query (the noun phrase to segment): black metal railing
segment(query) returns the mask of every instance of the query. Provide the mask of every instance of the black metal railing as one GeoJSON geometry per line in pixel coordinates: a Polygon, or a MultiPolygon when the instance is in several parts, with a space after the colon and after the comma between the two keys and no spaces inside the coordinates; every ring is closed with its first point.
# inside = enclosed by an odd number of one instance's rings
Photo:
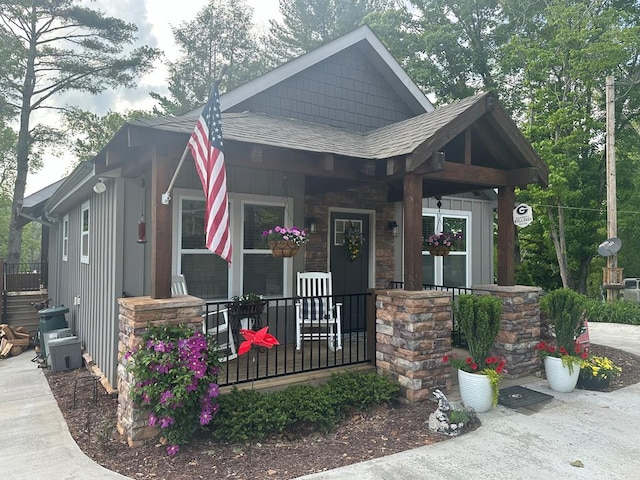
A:
{"type": "Polygon", "coordinates": [[[37,291],[47,287],[48,269],[48,262],[42,262],[10,263],[2,262],[2,290],[10,292],[33,291],[37,291]]]}
{"type": "MultiPolygon", "coordinates": [[[[463,294],[474,294],[474,289],[463,287],[455,287],[440,285],[422,284],[422,288],[425,290],[447,291],[452,293],[452,306],[455,304],[457,296],[463,294]]],[[[467,342],[465,337],[461,330],[459,325],[455,317],[455,309],[452,308],[453,323],[452,330],[452,345],[458,347],[467,348],[467,342]]],[[[404,287],[404,282],[392,281],[390,284],[390,288],[395,289],[400,289],[404,287]]]]}
{"type": "Polygon", "coordinates": [[[370,293],[348,295],[339,295],[328,297],[316,297],[334,305],[341,304],[341,336],[342,348],[338,349],[336,344],[332,345],[327,339],[315,339],[302,341],[297,349],[296,334],[296,303],[303,300],[297,297],[268,299],[261,310],[251,309],[238,309],[236,305],[226,302],[207,302],[205,306],[206,329],[211,334],[217,336],[219,345],[226,345],[222,351],[223,367],[218,379],[220,385],[230,385],[344,366],[373,362],[375,354],[367,340],[374,338],[375,314],[369,306],[370,293]],[[241,327],[256,330],[266,326],[270,327],[268,332],[277,338],[280,344],[270,349],[253,346],[246,355],[235,356],[233,350],[237,351],[244,339],[240,332],[241,327]]]}

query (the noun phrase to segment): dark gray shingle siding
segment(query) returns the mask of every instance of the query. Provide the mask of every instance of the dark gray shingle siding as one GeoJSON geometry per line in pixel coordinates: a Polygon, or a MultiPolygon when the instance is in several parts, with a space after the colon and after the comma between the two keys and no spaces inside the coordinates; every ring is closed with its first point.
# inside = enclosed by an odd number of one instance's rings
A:
{"type": "Polygon", "coordinates": [[[237,112],[250,111],[263,113],[333,126],[359,132],[365,132],[401,121],[413,117],[414,113],[389,85],[367,58],[360,54],[358,48],[352,47],[292,77],[237,105],[229,111],[237,112]]]}

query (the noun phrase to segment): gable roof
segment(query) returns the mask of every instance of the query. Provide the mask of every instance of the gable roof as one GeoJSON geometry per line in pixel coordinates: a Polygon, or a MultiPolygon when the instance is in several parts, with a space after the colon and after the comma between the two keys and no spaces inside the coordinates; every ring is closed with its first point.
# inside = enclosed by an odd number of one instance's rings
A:
{"type": "MultiPolygon", "coordinates": [[[[225,141],[235,141],[311,152],[324,153],[364,159],[378,160],[413,154],[419,149],[425,157],[440,149],[456,135],[485,115],[492,116],[492,122],[502,126],[501,141],[513,143],[512,148],[520,153],[522,160],[518,162],[518,167],[532,166],[540,170],[542,184],[546,184],[547,168],[516,126],[500,106],[491,93],[482,93],[449,104],[427,113],[366,133],[360,133],[329,126],[252,112],[234,113],[225,113],[222,117],[223,136],[225,141]]],[[[185,134],[190,134],[197,120],[197,114],[193,112],[185,116],[141,119],[131,123],[135,126],[185,134]]]]}
{"type": "MultiPolygon", "coordinates": [[[[365,56],[372,62],[393,88],[413,110],[417,114],[434,110],[434,106],[410,78],[368,26],[364,25],[355,30],[319,47],[268,72],[259,77],[240,86],[220,97],[221,111],[226,111],[248,99],[301,72],[354,45],[358,45],[365,56]]],[[[191,112],[200,112],[203,107],[199,107],[191,112]]]]}

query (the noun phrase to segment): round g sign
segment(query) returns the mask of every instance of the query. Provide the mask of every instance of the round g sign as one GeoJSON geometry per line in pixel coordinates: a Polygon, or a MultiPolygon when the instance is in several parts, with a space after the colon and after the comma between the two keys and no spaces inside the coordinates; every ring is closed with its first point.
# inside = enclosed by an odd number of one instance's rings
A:
{"type": "Polygon", "coordinates": [[[513,218],[514,224],[520,227],[525,227],[531,224],[533,220],[533,215],[531,207],[525,204],[520,204],[514,208],[513,213],[513,218]]]}

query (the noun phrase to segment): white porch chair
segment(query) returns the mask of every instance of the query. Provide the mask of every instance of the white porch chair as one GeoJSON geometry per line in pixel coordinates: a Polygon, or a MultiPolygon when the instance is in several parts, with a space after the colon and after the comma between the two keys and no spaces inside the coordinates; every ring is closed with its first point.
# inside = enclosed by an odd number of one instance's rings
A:
{"type": "Polygon", "coordinates": [[[184,276],[182,274],[173,276],[172,275],[171,294],[174,295],[188,295],[186,283],[184,276]]]}
{"type": "Polygon", "coordinates": [[[300,298],[296,302],[296,348],[300,351],[303,340],[327,340],[329,348],[333,351],[342,349],[342,332],[341,328],[342,318],[342,303],[334,303],[332,295],[332,279],[331,272],[297,272],[297,294],[300,298]]]}
{"type": "MultiPolygon", "coordinates": [[[[237,358],[237,351],[232,331],[230,327],[228,309],[221,309],[211,312],[202,314],[203,332],[220,338],[220,334],[226,334],[227,341],[217,344],[222,351],[228,350],[228,353],[221,358],[224,360],[231,360],[237,358]],[[208,328],[208,319],[214,321],[214,326],[208,328]]],[[[171,295],[188,295],[187,285],[183,275],[172,276],[171,295]]]]}

